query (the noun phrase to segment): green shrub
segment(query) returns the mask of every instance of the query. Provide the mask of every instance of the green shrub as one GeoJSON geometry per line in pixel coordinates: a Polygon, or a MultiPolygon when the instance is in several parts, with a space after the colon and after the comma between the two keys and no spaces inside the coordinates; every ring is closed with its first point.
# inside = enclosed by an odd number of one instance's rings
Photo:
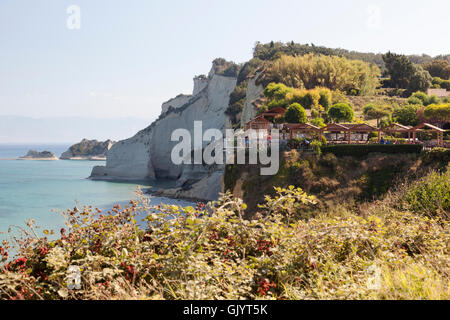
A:
{"type": "Polygon", "coordinates": [[[331,90],[330,90],[326,88],[319,88],[317,89],[320,96],[319,101],[319,105],[321,105],[324,109],[326,111],[328,110],[332,103],[332,95],[331,90]]]}
{"type": "Polygon", "coordinates": [[[299,123],[306,123],[307,121],[307,115],[305,110],[301,105],[297,103],[294,103],[290,105],[285,114],[285,118],[288,123],[296,124],[299,123]]]}
{"type": "Polygon", "coordinates": [[[310,145],[314,151],[318,156],[320,156],[322,152],[321,153],[321,149],[323,145],[321,141],[317,140],[313,140],[310,145]]]}
{"type": "Polygon", "coordinates": [[[411,98],[407,98],[409,99],[407,100],[410,105],[415,105],[422,106],[424,105],[422,100],[420,98],[416,97],[409,97],[411,98]]]}
{"type": "Polygon", "coordinates": [[[333,105],[328,111],[328,116],[336,122],[338,122],[336,123],[348,121],[348,122],[353,121],[354,117],[354,112],[353,110],[348,104],[344,103],[340,103],[333,105]]]}
{"type": "Polygon", "coordinates": [[[419,106],[415,104],[409,104],[402,107],[395,109],[393,116],[394,121],[403,125],[415,126],[419,124],[421,122],[418,118],[417,114],[419,110],[419,106]]]}
{"type": "Polygon", "coordinates": [[[435,148],[422,154],[421,158],[423,164],[428,166],[429,165],[438,164],[438,167],[442,169],[446,167],[450,162],[450,149],[442,148],[435,148]]]}
{"type": "Polygon", "coordinates": [[[269,98],[276,99],[283,99],[285,98],[287,93],[292,92],[292,89],[281,83],[269,83],[264,91],[264,95],[269,98]]]}
{"type": "MultiPolygon", "coordinates": [[[[416,98],[416,99],[420,100],[422,106],[423,105],[427,105],[428,103],[428,97],[426,93],[418,91],[418,92],[413,93],[408,100],[409,103],[414,104],[416,104],[409,100],[410,99],[416,98]]],[[[418,100],[413,100],[416,101],[418,100]]]]}
{"type": "Polygon", "coordinates": [[[375,144],[371,145],[331,145],[323,147],[321,151],[325,154],[328,153],[332,153],[338,157],[347,156],[360,157],[364,157],[371,153],[399,154],[406,153],[420,153],[423,148],[421,145],[382,145],[375,144]]]}
{"type": "Polygon", "coordinates": [[[408,208],[418,213],[427,214],[431,216],[442,216],[443,218],[448,220],[450,217],[450,169],[443,173],[433,172],[422,179],[409,185],[403,200],[404,199],[408,205],[408,208]]]}
{"type": "Polygon", "coordinates": [[[325,127],[326,125],[323,118],[319,117],[317,118],[315,118],[310,121],[311,124],[316,126],[320,128],[325,127]]]}
{"type": "MultiPolygon", "coordinates": [[[[242,200],[225,193],[219,200],[205,205],[199,204],[196,208],[171,205],[150,206],[144,198],[125,207],[115,206],[111,213],[101,215],[94,209],[88,207],[66,211],[67,228],[52,240],[37,236],[35,226],[29,222],[28,236],[18,239],[19,253],[6,265],[0,265],[0,299],[67,300],[164,300],[205,300],[214,299],[237,300],[268,300],[411,299],[449,299],[448,284],[448,232],[440,221],[407,212],[401,212],[391,209],[384,211],[375,204],[365,216],[338,208],[333,216],[325,214],[304,221],[301,217],[306,206],[314,208],[318,200],[290,186],[288,189],[276,188],[273,196],[266,196],[259,209],[263,218],[250,221],[242,219],[247,207],[242,200]],[[67,271],[70,266],[78,266],[81,272],[82,290],[68,290],[67,285],[67,271]],[[142,219],[146,222],[144,228],[135,222],[142,219]]],[[[3,243],[0,249],[0,264],[3,259],[8,244],[3,243]]]]}

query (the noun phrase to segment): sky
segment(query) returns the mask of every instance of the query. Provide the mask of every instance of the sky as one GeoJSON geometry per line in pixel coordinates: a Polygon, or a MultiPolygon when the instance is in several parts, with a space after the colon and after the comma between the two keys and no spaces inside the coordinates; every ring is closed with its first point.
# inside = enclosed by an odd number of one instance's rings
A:
{"type": "Polygon", "coordinates": [[[387,1],[343,0],[337,1],[267,0],[188,0],[181,1],[123,0],[0,0],[0,117],[7,115],[39,118],[58,117],[81,117],[104,118],[136,117],[150,122],[160,114],[161,103],[181,93],[191,93],[193,76],[208,73],[215,58],[220,57],[240,63],[250,60],[255,42],[291,41],[366,52],[384,53],[390,50],[397,53],[438,55],[450,53],[450,34],[448,30],[448,14],[450,10],[450,0],[437,1],[393,0],[387,1]]]}

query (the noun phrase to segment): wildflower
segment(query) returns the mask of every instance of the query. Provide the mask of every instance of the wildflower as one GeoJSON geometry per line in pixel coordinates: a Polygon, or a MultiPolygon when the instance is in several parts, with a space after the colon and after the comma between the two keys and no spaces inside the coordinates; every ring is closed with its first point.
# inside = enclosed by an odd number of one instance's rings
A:
{"type": "Polygon", "coordinates": [[[273,253],[269,250],[271,250],[271,248],[275,246],[273,242],[272,241],[264,240],[257,240],[257,249],[258,251],[266,254],[270,257],[273,253]]]}
{"type": "Polygon", "coordinates": [[[269,290],[273,288],[276,288],[276,284],[269,281],[271,280],[265,278],[260,280],[259,279],[257,293],[261,296],[266,296],[269,290]]]}
{"type": "Polygon", "coordinates": [[[41,256],[45,256],[49,251],[49,248],[46,246],[43,247],[38,249],[38,251],[41,256]]]}

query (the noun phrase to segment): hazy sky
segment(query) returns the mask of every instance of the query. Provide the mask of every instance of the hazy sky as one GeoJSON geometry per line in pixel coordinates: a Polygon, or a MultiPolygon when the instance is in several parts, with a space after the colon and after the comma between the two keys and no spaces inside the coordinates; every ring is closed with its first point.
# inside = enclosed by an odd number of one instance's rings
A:
{"type": "Polygon", "coordinates": [[[247,0],[191,0],[187,1],[115,0],[0,0],[0,115],[14,115],[38,117],[68,116],[119,117],[126,116],[153,119],[159,115],[161,103],[181,93],[189,93],[192,89],[192,79],[194,75],[208,72],[214,58],[221,57],[238,62],[249,60],[255,41],[268,42],[272,40],[291,41],[370,52],[426,53],[433,55],[450,53],[448,18],[450,1],[416,0],[394,1],[361,1],[247,0]],[[67,27],[67,8],[76,4],[81,10],[81,28],[72,30],[67,27]]]}

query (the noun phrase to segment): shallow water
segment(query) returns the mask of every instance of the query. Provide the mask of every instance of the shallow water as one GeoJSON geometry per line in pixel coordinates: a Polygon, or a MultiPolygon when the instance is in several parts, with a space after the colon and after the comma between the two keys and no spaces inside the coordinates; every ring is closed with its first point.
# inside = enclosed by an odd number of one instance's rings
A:
{"type": "MultiPolygon", "coordinates": [[[[136,192],[138,187],[146,188],[151,187],[157,188],[166,187],[167,183],[152,184],[148,183],[130,182],[125,183],[96,181],[88,180],[92,167],[98,165],[104,165],[104,162],[94,161],[38,161],[0,160],[0,232],[6,232],[11,225],[25,227],[25,222],[32,218],[43,228],[57,230],[64,226],[62,217],[55,210],[62,211],[76,206],[91,205],[95,208],[106,210],[111,209],[113,205],[119,203],[123,204],[137,198],[136,192]]],[[[151,197],[152,204],[175,204],[184,206],[192,204],[188,202],[164,198],[151,197]]],[[[13,158],[18,156],[12,150],[28,151],[27,147],[21,148],[8,146],[8,152],[0,145],[0,158],[13,158]]],[[[0,240],[4,240],[6,235],[0,233],[0,240]]],[[[49,150],[56,153],[59,151],[54,148],[49,150]]],[[[61,148],[64,152],[67,148],[61,148]]]]}

